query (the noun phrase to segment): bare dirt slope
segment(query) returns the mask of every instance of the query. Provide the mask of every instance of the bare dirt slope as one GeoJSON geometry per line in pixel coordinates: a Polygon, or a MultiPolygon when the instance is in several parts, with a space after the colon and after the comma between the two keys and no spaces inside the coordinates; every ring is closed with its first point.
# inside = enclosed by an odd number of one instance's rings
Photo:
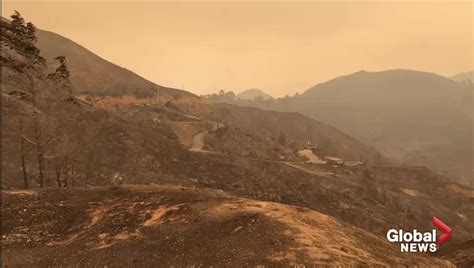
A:
{"type": "Polygon", "coordinates": [[[298,113],[292,112],[279,112],[271,111],[250,107],[245,107],[222,103],[210,103],[202,110],[194,110],[193,112],[200,115],[200,117],[215,121],[221,122],[231,127],[231,132],[235,129],[251,134],[272,139],[277,142],[282,134],[287,144],[294,143],[299,147],[309,141],[333,155],[341,157],[347,160],[362,160],[366,162],[376,163],[387,161],[377,150],[361,143],[357,140],[335,128],[298,113]]]}
{"type": "Polygon", "coordinates": [[[148,97],[159,96],[167,99],[186,98],[197,99],[198,97],[190,93],[185,91],[161,86],[147,80],[127,69],[116,65],[104,59],[71,40],[55,33],[43,30],[37,30],[38,41],[37,45],[41,52],[42,56],[51,61],[59,55],[68,57],[68,66],[71,72],[71,80],[74,86],[74,94],[90,94],[104,96],[122,96],[126,95],[138,97],[148,97]]]}
{"type": "Polygon", "coordinates": [[[25,266],[78,265],[82,266],[123,265],[143,266],[160,265],[201,265],[224,264],[228,265],[285,264],[310,263],[317,264],[395,264],[448,265],[449,263],[427,255],[400,255],[397,245],[389,244],[383,239],[363,230],[341,222],[334,218],[309,209],[236,197],[218,190],[164,186],[136,186],[117,189],[101,188],[59,190],[53,189],[22,191],[3,191],[3,228],[2,238],[3,266],[25,266]]]}
{"type": "MultiPolygon", "coordinates": [[[[203,105],[202,100],[193,94],[182,90],[167,88],[153,83],[126,69],[112,63],[104,59],[71,40],[55,33],[43,30],[37,30],[38,41],[37,45],[42,54],[49,62],[59,55],[67,57],[73,88],[75,95],[85,99],[93,99],[94,106],[110,110],[110,106],[118,106],[122,108],[129,106],[131,110],[145,109],[152,106],[158,107],[162,110],[153,114],[156,119],[164,109],[180,108],[184,113],[196,116],[205,116],[210,120],[225,123],[233,130],[240,127],[245,134],[278,140],[279,134],[285,134],[288,143],[292,140],[301,144],[309,140],[320,145],[333,154],[355,160],[362,159],[368,162],[378,158],[378,153],[373,149],[363,145],[354,139],[329,126],[320,123],[299,114],[291,113],[276,113],[263,111],[256,109],[247,109],[235,106],[203,105]],[[188,110],[181,103],[199,108],[188,110]]],[[[236,137],[229,142],[216,145],[225,153],[234,150],[233,145],[242,140],[242,137],[236,137]]],[[[262,155],[267,156],[272,154],[267,151],[273,150],[275,146],[264,145],[259,151],[263,151],[262,155]]],[[[180,136],[180,141],[186,148],[190,145],[186,136],[180,136]]],[[[188,135],[188,129],[175,133],[188,135]]],[[[181,121],[173,117],[171,121],[181,121]]],[[[254,143],[263,143],[259,141],[254,143]]]]}

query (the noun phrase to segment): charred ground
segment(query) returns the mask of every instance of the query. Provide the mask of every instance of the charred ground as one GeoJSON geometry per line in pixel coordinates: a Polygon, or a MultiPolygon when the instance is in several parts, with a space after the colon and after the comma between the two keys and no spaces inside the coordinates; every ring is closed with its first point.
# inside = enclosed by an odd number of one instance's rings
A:
{"type": "MultiPolygon", "coordinates": [[[[430,221],[434,214],[453,227],[457,235],[450,242],[454,250],[446,249],[448,258],[456,263],[470,263],[472,255],[464,245],[469,245],[474,229],[469,219],[473,217],[473,189],[452,183],[422,167],[394,166],[375,150],[336,129],[297,113],[283,113],[223,104],[210,104],[187,92],[157,87],[149,91],[149,84],[123,69],[112,68],[94,55],[93,60],[82,62],[92,56],[83,48],[77,48],[82,57],[71,54],[71,74],[81,66],[109,66],[101,71],[111,72],[108,77],[135,77],[106,84],[105,91],[99,90],[102,80],[84,80],[84,73],[70,77],[74,86],[85,82],[93,92],[82,89],[65,101],[49,97],[38,104],[18,93],[2,79],[2,130],[9,130],[2,133],[2,189],[4,224],[2,230],[3,250],[9,264],[46,266],[68,264],[100,265],[125,263],[130,265],[147,264],[157,261],[168,264],[218,263],[245,264],[294,263],[355,263],[372,264],[395,263],[445,264],[439,260],[442,256],[400,256],[396,248],[383,241],[386,228],[412,227],[421,230],[431,228],[430,221]],[[315,145],[323,155],[365,162],[372,168],[373,179],[368,184],[364,172],[368,165],[351,167],[343,165],[305,163],[309,160],[297,153],[299,149],[315,145]],[[130,186],[115,190],[108,187],[114,174],[120,174],[130,186]],[[32,139],[39,130],[44,133],[39,148],[32,139]],[[117,84],[128,83],[122,92],[109,94],[117,84]],[[42,156],[43,181],[39,179],[38,151],[42,156]],[[147,86],[141,94],[132,94],[142,84],[147,86]],[[31,190],[16,190],[24,186],[25,176],[31,190]],[[213,215],[223,209],[234,212],[213,215]],[[331,231],[335,225],[338,236],[334,237],[331,231]],[[152,184],[167,184],[175,186],[156,186],[152,184]]],[[[71,42],[58,38],[55,42],[71,42]]]]}

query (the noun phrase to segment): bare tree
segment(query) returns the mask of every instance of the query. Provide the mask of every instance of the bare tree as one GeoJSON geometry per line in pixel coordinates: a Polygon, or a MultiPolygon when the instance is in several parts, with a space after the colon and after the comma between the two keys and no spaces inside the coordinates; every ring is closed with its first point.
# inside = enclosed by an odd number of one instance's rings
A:
{"type": "Polygon", "coordinates": [[[20,119],[19,125],[20,135],[20,157],[22,170],[24,183],[24,188],[27,189],[29,188],[28,176],[27,173],[25,155],[25,142],[23,138],[21,137],[23,134],[23,124],[21,120],[20,119]]]}
{"type": "Polygon", "coordinates": [[[283,146],[286,146],[286,137],[284,133],[282,132],[280,132],[278,140],[279,144],[283,146]]]}
{"type": "Polygon", "coordinates": [[[28,182],[24,152],[25,142],[35,147],[40,187],[44,187],[46,172],[46,158],[53,156],[47,156],[47,147],[53,147],[60,139],[56,134],[56,127],[60,124],[48,113],[64,103],[72,97],[69,80],[69,73],[66,63],[66,58],[61,56],[56,58],[59,62],[59,67],[52,73],[48,73],[46,61],[40,54],[40,50],[35,45],[37,41],[36,34],[36,27],[30,22],[26,23],[19,13],[16,11],[11,17],[11,22],[1,20],[1,27],[2,33],[1,37],[2,53],[1,57],[2,77],[2,95],[9,98],[12,102],[16,104],[17,114],[22,117],[21,122],[16,131],[3,132],[3,134],[20,136],[20,146],[22,166],[26,188],[28,186],[28,182]],[[29,125],[29,131],[23,127],[29,125]]]}

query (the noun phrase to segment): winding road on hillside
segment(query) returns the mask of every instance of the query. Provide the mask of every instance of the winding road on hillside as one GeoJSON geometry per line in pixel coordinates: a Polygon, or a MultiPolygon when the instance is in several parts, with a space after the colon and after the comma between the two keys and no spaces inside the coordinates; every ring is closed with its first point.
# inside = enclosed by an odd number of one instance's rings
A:
{"type": "Polygon", "coordinates": [[[190,151],[197,152],[212,152],[203,149],[204,147],[204,138],[208,133],[207,129],[206,131],[203,131],[197,134],[193,137],[193,141],[192,145],[189,149],[190,151]]]}
{"type": "MultiPolygon", "coordinates": [[[[297,164],[302,162],[295,162],[272,160],[267,159],[253,158],[256,160],[274,163],[287,165],[291,167],[312,175],[322,177],[329,179],[343,182],[352,185],[356,185],[355,183],[343,180],[341,178],[335,177],[335,174],[330,174],[326,172],[317,172],[303,167],[297,164]]],[[[198,133],[193,138],[193,143],[189,150],[189,151],[194,152],[216,154],[221,154],[223,153],[213,151],[205,150],[204,147],[204,137],[210,132],[206,130],[198,133]]],[[[309,150],[302,150],[297,153],[304,152],[300,154],[305,156],[309,159],[309,163],[325,164],[326,162],[322,160],[309,150]],[[305,151],[311,152],[309,153],[305,151]]]]}
{"type": "MultiPolygon", "coordinates": [[[[221,154],[218,152],[211,151],[207,150],[204,150],[205,143],[204,142],[204,137],[209,133],[208,129],[200,132],[193,137],[193,141],[191,146],[188,151],[197,152],[212,153],[217,154],[221,154]]],[[[225,126],[223,123],[214,121],[206,121],[211,124],[212,131],[215,131],[225,126]]]]}

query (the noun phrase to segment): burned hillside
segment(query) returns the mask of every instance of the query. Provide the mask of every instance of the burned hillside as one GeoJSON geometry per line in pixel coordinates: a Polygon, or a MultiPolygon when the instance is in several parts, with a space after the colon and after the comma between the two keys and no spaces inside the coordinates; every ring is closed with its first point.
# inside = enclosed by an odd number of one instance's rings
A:
{"type": "Polygon", "coordinates": [[[469,264],[471,257],[466,246],[473,240],[474,190],[420,166],[397,165],[373,148],[330,126],[298,113],[266,111],[260,109],[208,102],[186,91],[161,87],[106,61],[69,40],[37,29],[15,12],[11,21],[2,20],[2,195],[3,202],[2,249],[8,265],[60,266],[65,265],[114,265],[147,266],[158,262],[170,265],[214,264],[233,265],[286,264],[341,264],[384,265],[393,263],[431,265],[469,264]],[[431,254],[401,255],[396,245],[388,243],[384,238],[387,228],[412,228],[428,230],[434,213],[457,231],[451,241],[452,249],[431,254]],[[121,178],[117,185],[113,178],[121,178]]]}

